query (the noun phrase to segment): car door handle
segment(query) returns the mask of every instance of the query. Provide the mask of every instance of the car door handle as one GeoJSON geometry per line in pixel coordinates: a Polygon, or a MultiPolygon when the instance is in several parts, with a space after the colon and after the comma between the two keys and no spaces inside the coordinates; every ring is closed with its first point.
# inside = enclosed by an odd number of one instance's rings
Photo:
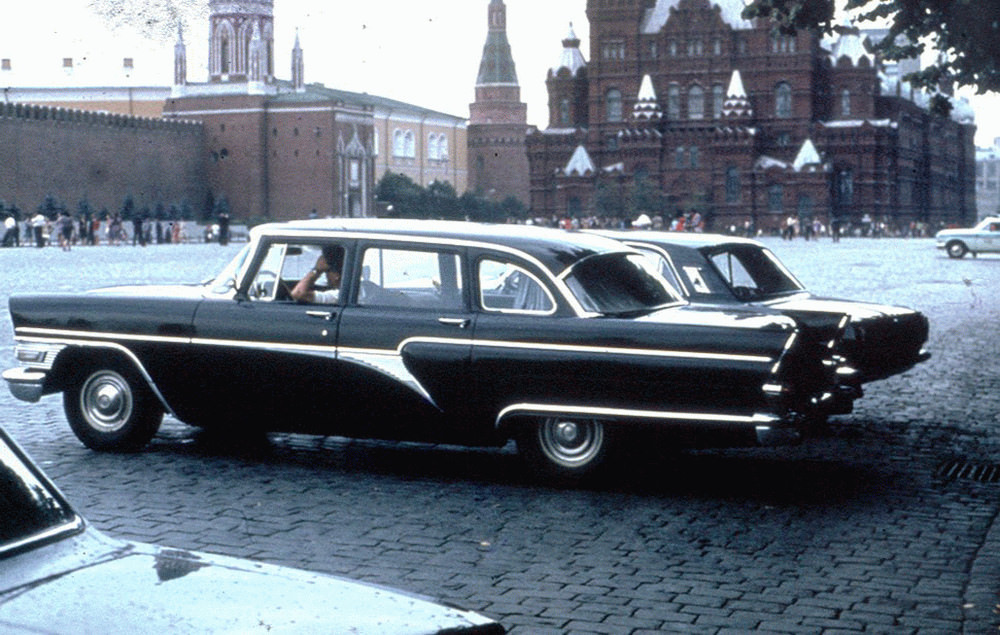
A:
{"type": "Polygon", "coordinates": [[[332,320],[334,316],[334,312],[326,311],[310,310],[306,312],[306,315],[310,317],[323,319],[327,321],[332,320]]]}
{"type": "Polygon", "coordinates": [[[470,323],[470,320],[466,318],[448,318],[442,317],[438,318],[438,322],[444,325],[452,326],[456,326],[461,329],[467,328],[470,323]]]}

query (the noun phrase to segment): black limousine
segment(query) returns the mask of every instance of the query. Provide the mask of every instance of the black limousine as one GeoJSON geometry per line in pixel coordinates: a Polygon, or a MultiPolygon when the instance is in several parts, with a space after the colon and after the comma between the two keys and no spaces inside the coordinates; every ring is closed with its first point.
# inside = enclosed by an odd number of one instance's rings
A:
{"type": "Polygon", "coordinates": [[[189,285],[110,288],[83,293],[14,295],[9,299],[19,366],[2,373],[15,397],[28,401],[61,392],[71,429],[93,450],[136,450],[151,440],[165,412],[188,424],[238,435],[257,430],[499,446],[513,438],[532,466],[557,477],[583,476],[603,463],[618,433],[676,431],[722,445],[779,444],[798,440],[803,425],[858,395],[856,372],[834,352],[841,322],[814,329],[767,307],[691,305],[635,250],[611,238],[534,227],[431,221],[332,219],[261,225],[252,231],[249,243],[213,281],[189,285]]]}

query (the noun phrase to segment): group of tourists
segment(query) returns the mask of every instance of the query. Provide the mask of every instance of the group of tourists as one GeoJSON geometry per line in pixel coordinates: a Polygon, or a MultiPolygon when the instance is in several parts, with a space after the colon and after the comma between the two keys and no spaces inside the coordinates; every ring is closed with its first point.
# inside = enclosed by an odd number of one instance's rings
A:
{"type": "Polygon", "coordinates": [[[67,251],[78,245],[99,245],[102,241],[111,245],[131,244],[136,245],[180,243],[186,239],[183,222],[171,220],[163,221],[146,217],[134,217],[128,225],[119,214],[98,218],[89,214],[73,217],[65,212],[60,212],[52,218],[38,211],[37,213],[18,222],[12,214],[7,214],[3,221],[4,231],[1,247],[12,247],[33,245],[39,248],[57,244],[62,250],[67,251]]]}

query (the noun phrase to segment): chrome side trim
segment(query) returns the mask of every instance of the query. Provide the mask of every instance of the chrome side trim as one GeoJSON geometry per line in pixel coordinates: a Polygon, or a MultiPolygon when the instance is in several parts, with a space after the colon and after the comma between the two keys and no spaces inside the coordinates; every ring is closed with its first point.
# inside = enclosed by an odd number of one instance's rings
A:
{"type": "Polygon", "coordinates": [[[715,413],[704,413],[669,411],[639,410],[635,409],[530,403],[521,403],[509,406],[500,411],[495,420],[495,426],[499,427],[503,419],[512,415],[573,415],[607,419],[634,419],[668,421],[684,421],[723,424],[745,424],[757,427],[779,423],[782,419],[775,415],[760,413],[749,415],[730,415],[715,413]]]}
{"type": "Polygon", "coordinates": [[[514,342],[494,340],[474,340],[473,345],[477,347],[490,347],[516,349],[542,350],[560,352],[575,352],[599,355],[629,355],[643,357],[653,357],[745,362],[750,363],[768,364],[774,361],[771,357],[752,355],[690,351],[647,349],[635,349],[615,347],[527,342],[514,342]]]}
{"type": "Polygon", "coordinates": [[[402,384],[417,394],[431,405],[440,410],[429,393],[412,373],[407,369],[400,353],[388,351],[380,351],[357,349],[345,349],[338,352],[339,358],[346,362],[362,366],[376,371],[402,384]]]}
{"type": "MultiPolygon", "coordinates": [[[[152,335],[139,335],[90,331],[28,327],[18,327],[15,331],[15,336],[28,335],[36,335],[49,337],[58,336],[70,337],[74,343],[83,338],[92,338],[96,340],[104,340],[113,339],[129,341],[150,341],[185,344],[190,343],[191,338],[187,337],[152,335]]],[[[36,340],[25,338],[27,342],[36,341],[41,342],[49,340],[36,340]]]]}

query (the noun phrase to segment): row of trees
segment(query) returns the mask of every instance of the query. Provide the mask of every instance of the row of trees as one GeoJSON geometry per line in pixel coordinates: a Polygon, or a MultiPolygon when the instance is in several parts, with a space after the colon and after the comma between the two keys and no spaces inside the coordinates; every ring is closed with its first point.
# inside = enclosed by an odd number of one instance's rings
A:
{"type": "Polygon", "coordinates": [[[503,222],[510,218],[525,219],[528,210],[517,198],[509,197],[501,201],[496,201],[476,193],[467,192],[459,196],[451,183],[435,181],[424,188],[405,175],[389,172],[376,185],[376,197],[381,205],[386,206],[385,214],[389,217],[480,221],[485,222],[503,222]]]}

